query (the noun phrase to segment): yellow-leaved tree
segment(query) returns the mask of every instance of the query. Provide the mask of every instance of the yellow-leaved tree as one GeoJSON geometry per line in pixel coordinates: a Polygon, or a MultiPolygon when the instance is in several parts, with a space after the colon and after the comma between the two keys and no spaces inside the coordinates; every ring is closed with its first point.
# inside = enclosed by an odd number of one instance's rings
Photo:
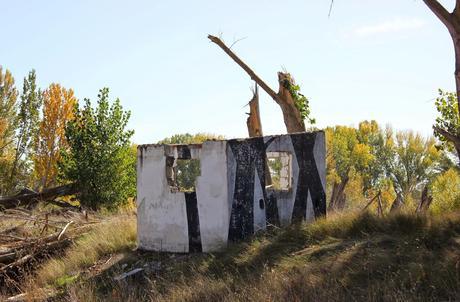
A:
{"type": "Polygon", "coordinates": [[[67,122],[73,118],[73,110],[77,100],[72,89],[66,89],[59,84],[52,83],[45,91],[43,97],[43,115],[39,130],[34,158],[34,175],[37,182],[37,187],[40,189],[51,187],[56,185],[57,169],[57,164],[60,159],[62,149],[67,148],[67,144],[65,136],[65,127],[67,122]]]}
{"type": "Polygon", "coordinates": [[[9,70],[3,71],[0,65],[0,196],[7,192],[7,174],[15,153],[13,149],[14,143],[14,136],[16,128],[16,103],[18,95],[18,92],[15,86],[15,82],[13,77],[9,70]]]}

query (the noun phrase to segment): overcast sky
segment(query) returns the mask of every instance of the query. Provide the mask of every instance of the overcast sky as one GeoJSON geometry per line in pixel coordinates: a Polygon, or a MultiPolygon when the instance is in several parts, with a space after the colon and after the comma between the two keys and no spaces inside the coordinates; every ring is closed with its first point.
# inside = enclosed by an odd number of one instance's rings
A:
{"type": "MultiPolygon", "coordinates": [[[[329,0],[274,1],[270,0],[194,1],[62,1],[12,1],[0,0],[2,31],[0,46],[0,65],[11,70],[20,88],[24,77],[32,67],[37,70],[38,84],[44,88],[54,81],[74,90],[78,98],[95,100],[100,88],[109,86],[111,98],[120,98],[123,107],[132,111],[130,127],[135,130],[134,143],[151,143],[176,133],[210,132],[231,137],[246,137],[246,105],[251,97],[251,79],[221,49],[207,39],[208,34],[221,35],[228,45],[243,37],[232,49],[277,92],[277,72],[286,68],[301,86],[301,92],[310,98],[312,113],[320,127],[339,124],[354,125],[365,119],[374,119],[383,125],[391,124],[398,129],[413,129],[429,136],[435,115],[433,102],[439,88],[454,90],[453,66],[454,60],[452,43],[446,29],[420,0],[336,0],[329,18],[329,0]]],[[[261,115],[265,134],[285,133],[281,111],[269,96],[261,92],[261,115]]],[[[450,9],[454,4],[454,0],[442,2],[450,9]]]]}

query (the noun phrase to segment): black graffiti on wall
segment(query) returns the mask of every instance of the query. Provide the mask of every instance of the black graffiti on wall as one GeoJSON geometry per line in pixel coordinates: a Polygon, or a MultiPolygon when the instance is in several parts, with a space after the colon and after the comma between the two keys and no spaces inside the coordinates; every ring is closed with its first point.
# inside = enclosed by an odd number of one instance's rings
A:
{"type": "MultiPolygon", "coordinates": [[[[228,236],[228,240],[238,241],[254,234],[254,204],[264,211],[267,225],[279,225],[280,221],[276,195],[271,191],[266,190],[266,176],[270,173],[267,168],[267,148],[280,136],[265,138],[261,137],[242,140],[228,140],[229,151],[233,154],[234,162],[227,162],[227,169],[235,169],[235,182],[228,185],[233,187],[233,192],[228,236]],[[255,201],[255,179],[256,171],[261,188],[262,197],[255,201]]],[[[293,209],[291,217],[293,222],[306,219],[308,196],[310,194],[314,215],[318,217],[326,214],[326,198],[317,164],[315,160],[314,151],[317,133],[301,133],[288,135],[291,141],[298,167],[298,176],[295,182],[296,186],[293,209]]],[[[185,192],[189,245],[189,252],[202,252],[197,196],[196,192],[185,192]]],[[[190,159],[190,150],[183,144],[178,151],[178,158],[185,159],[190,159]]],[[[275,150],[281,152],[288,152],[291,150],[275,150]]]]}
{"type": "MultiPolygon", "coordinates": [[[[231,212],[228,240],[236,240],[248,237],[254,233],[254,201],[255,171],[257,173],[261,187],[265,189],[265,176],[266,148],[263,137],[257,137],[244,140],[229,140],[228,145],[234,157],[236,165],[236,173],[234,187],[234,193],[231,212]]],[[[266,200],[266,193],[263,189],[263,199],[266,200]]]]}
{"type": "MultiPolygon", "coordinates": [[[[267,224],[279,225],[279,216],[276,197],[267,192],[265,184],[267,169],[265,164],[267,160],[266,153],[267,147],[278,137],[272,137],[264,144],[264,139],[262,137],[243,140],[230,140],[228,143],[235,160],[236,168],[236,173],[234,185],[234,193],[230,221],[228,239],[234,241],[246,238],[254,233],[254,179],[256,170],[264,197],[259,203],[264,205],[267,224]]],[[[292,216],[292,221],[298,221],[306,218],[308,196],[310,192],[314,215],[318,217],[326,214],[326,198],[314,155],[314,149],[317,133],[301,133],[289,135],[292,143],[299,168],[296,191],[292,216]]],[[[276,150],[280,152],[289,150],[276,150]]]]}
{"type": "Polygon", "coordinates": [[[314,149],[317,133],[306,133],[302,134],[294,134],[290,136],[296,154],[299,170],[298,182],[292,218],[293,221],[298,221],[306,218],[307,199],[309,193],[311,198],[315,217],[317,218],[326,214],[326,197],[314,156],[314,149]]]}

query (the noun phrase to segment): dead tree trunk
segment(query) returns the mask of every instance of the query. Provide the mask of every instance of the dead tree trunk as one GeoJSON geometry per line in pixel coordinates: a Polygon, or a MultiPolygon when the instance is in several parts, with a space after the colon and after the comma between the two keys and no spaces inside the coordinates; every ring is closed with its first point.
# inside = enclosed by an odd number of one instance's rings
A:
{"type": "Polygon", "coordinates": [[[328,207],[328,211],[341,210],[345,207],[346,199],[345,188],[347,184],[349,179],[347,178],[343,179],[340,183],[334,182],[331,195],[330,202],[328,207]]]}
{"type": "MultiPolygon", "coordinates": [[[[262,125],[259,108],[259,103],[258,86],[256,82],[253,93],[253,97],[249,103],[250,111],[249,115],[247,119],[247,125],[249,137],[259,137],[263,136],[262,125]]],[[[272,181],[268,164],[268,161],[265,161],[265,185],[268,186],[272,184],[272,181]]]]}
{"type": "Polygon", "coordinates": [[[426,213],[428,210],[431,204],[433,199],[432,196],[429,195],[428,190],[428,186],[425,186],[422,192],[420,202],[416,210],[416,213],[426,213]]]}
{"type": "Polygon", "coordinates": [[[278,72],[279,92],[277,93],[273,90],[247,65],[229,48],[217,37],[210,35],[207,36],[212,42],[216,44],[236,62],[263,90],[267,92],[280,107],[283,113],[284,122],[288,133],[304,132],[306,130],[304,122],[301,117],[300,111],[297,108],[290,92],[287,88],[289,84],[294,84],[291,76],[287,73],[278,72]]]}
{"type": "Polygon", "coordinates": [[[256,82],[255,88],[253,93],[253,97],[249,103],[250,113],[247,115],[249,115],[247,119],[247,125],[249,137],[258,137],[263,136],[262,125],[260,115],[259,107],[259,103],[258,86],[256,82]]]}
{"type": "MultiPolygon", "coordinates": [[[[436,0],[423,0],[424,2],[445,26],[448,30],[452,38],[454,46],[455,54],[455,79],[457,96],[457,100],[458,108],[460,109],[460,0],[456,0],[456,5],[452,13],[450,13],[436,0]]],[[[443,129],[437,127],[433,127],[436,132],[441,135],[449,141],[453,143],[460,159],[460,136],[456,133],[451,133],[443,129]]]]}

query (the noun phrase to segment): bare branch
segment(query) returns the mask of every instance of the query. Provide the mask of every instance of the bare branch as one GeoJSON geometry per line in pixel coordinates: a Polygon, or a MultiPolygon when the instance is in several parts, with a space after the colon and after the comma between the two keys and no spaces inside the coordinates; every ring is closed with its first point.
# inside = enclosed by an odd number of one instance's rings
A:
{"type": "MultiPolygon", "coordinates": [[[[423,0],[424,2],[430,9],[440,20],[450,31],[452,28],[452,17],[450,13],[436,0],[423,0]]],[[[457,6],[459,1],[457,0],[457,6]]]]}
{"type": "Polygon", "coordinates": [[[444,137],[445,138],[453,143],[456,147],[459,146],[460,148],[460,138],[443,129],[436,126],[433,126],[433,130],[444,137]]]}
{"type": "Polygon", "coordinates": [[[333,8],[334,0],[331,0],[329,11],[328,15],[328,19],[331,15],[332,9],[333,8]]]}
{"type": "Polygon", "coordinates": [[[233,49],[231,48],[237,43],[247,38],[248,37],[245,37],[238,39],[233,42],[229,48],[229,49],[233,49]]]}
{"type": "Polygon", "coordinates": [[[208,35],[208,39],[209,39],[214,43],[216,44],[236,62],[239,66],[243,68],[250,77],[253,80],[264,90],[278,103],[280,102],[279,97],[276,92],[271,89],[260,77],[256,75],[254,71],[247,65],[230,49],[224,44],[220,38],[210,35],[208,35]]]}

